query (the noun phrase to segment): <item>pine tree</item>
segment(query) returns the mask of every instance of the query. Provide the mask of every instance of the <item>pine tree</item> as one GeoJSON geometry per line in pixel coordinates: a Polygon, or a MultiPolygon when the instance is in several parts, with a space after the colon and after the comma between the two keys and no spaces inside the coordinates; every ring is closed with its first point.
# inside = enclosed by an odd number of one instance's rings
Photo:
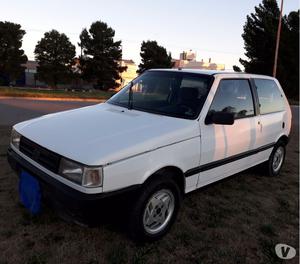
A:
{"type": "Polygon", "coordinates": [[[239,66],[235,65],[233,65],[233,70],[236,72],[242,72],[242,71],[239,66]]]}
{"type": "MultiPolygon", "coordinates": [[[[247,16],[247,19],[242,36],[244,40],[247,60],[240,59],[240,63],[245,67],[245,72],[265,74],[272,75],[274,59],[275,44],[278,22],[280,11],[277,4],[276,0],[263,0],[261,4],[255,8],[255,12],[247,16]]],[[[284,29],[284,22],[282,27],[284,29]]]]}
{"type": "Polygon", "coordinates": [[[138,73],[142,73],[146,70],[156,68],[172,68],[173,64],[171,55],[170,53],[168,54],[165,48],[161,46],[160,47],[156,41],[143,41],[141,45],[141,50],[140,55],[142,59],[142,61],[139,65],[138,73]]]}
{"type": "MultiPolygon", "coordinates": [[[[247,60],[240,59],[240,63],[244,66],[245,72],[263,74],[271,76],[273,70],[275,50],[277,29],[280,12],[276,0],[263,0],[261,4],[255,8],[255,12],[247,16],[247,19],[242,36],[244,40],[247,60]]],[[[279,48],[277,67],[277,77],[284,89],[286,94],[290,97],[294,96],[298,97],[299,93],[299,12],[291,12],[289,15],[282,18],[282,23],[281,36],[279,48]]]]}
{"type": "Polygon", "coordinates": [[[285,49],[284,53],[282,57],[283,63],[283,69],[286,73],[286,89],[289,96],[297,100],[299,97],[299,10],[297,11],[292,11],[289,15],[285,17],[288,27],[288,32],[283,40],[286,44],[285,45],[285,49]]]}
{"type": "Polygon", "coordinates": [[[83,80],[84,79],[97,84],[95,88],[106,90],[117,87],[119,85],[116,81],[120,79],[120,73],[126,69],[126,67],[120,67],[120,61],[122,57],[121,41],[114,41],[115,31],[105,23],[100,21],[96,21],[91,25],[89,30],[84,29],[80,35],[80,41],[79,46],[81,47],[83,54],[80,58],[80,62],[83,80]]]}
{"type": "Polygon", "coordinates": [[[24,72],[25,67],[21,65],[27,62],[27,57],[24,53],[24,50],[21,49],[23,36],[27,33],[21,29],[21,25],[9,22],[0,22],[0,84],[8,85],[13,81],[17,80],[24,72]]]}

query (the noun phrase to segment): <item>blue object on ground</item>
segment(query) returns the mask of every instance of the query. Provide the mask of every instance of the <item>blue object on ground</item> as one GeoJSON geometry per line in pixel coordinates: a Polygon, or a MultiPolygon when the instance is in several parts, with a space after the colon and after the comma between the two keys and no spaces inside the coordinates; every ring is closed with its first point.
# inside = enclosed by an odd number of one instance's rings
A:
{"type": "Polygon", "coordinates": [[[34,215],[39,213],[41,209],[41,192],[39,183],[37,179],[36,179],[28,173],[24,171],[22,171],[20,175],[19,186],[19,193],[20,199],[23,205],[34,215]]]}

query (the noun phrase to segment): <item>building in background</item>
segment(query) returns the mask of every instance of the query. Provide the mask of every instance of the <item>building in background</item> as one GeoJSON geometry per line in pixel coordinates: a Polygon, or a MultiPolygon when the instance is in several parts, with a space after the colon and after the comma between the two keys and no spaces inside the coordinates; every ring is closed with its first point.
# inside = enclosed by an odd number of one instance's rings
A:
{"type": "Polygon", "coordinates": [[[196,61],[196,52],[195,52],[191,50],[189,51],[184,51],[181,53],[180,54],[180,60],[195,61],[196,61]]]}
{"type": "Polygon", "coordinates": [[[196,53],[191,50],[189,51],[184,51],[180,54],[180,58],[178,59],[173,59],[174,64],[173,68],[178,68],[195,69],[214,70],[225,70],[225,64],[221,64],[213,62],[212,61],[210,57],[208,61],[200,60],[202,61],[197,61],[196,58],[196,53]]]}
{"type": "Polygon", "coordinates": [[[126,85],[135,78],[136,78],[138,74],[137,73],[138,68],[134,61],[132,60],[121,59],[120,66],[124,67],[125,66],[128,68],[123,72],[119,75],[121,75],[120,85],[120,89],[121,88],[126,85]]]}
{"type": "Polygon", "coordinates": [[[41,82],[36,79],[35,75],[37,72],[37,70],[38,62],[32,60],[28,60],[23,66],[25,66],[25,77],[24,81],[25,81],[24,85],[30,87],[46,87],[47,85],[45,83],[41,82]]]}
{"type": "MultiPolygon", "coordinates": [[[[25,67],[24,73],[20,79],[13,85],[30,87],[37,88],[48,88],[47,84],[36,79],[35,75],[37,71],[38,62],[32,60],[28,60],[23,66],[25,67]]],[[[121,78],[119,81],[120,85],[117,90],[127,84],[137,76],[136,72],[138,68],[136,64],[135,64],[133,60],[121,60],[120,63],[121,66],[125,66],[128,68],[120,74],[121,78]]],[[[73,83],[65,84],[58,84],[58,89],[74,89],[78,90],[82,89],[87,90],[93,89],[95,83],[82,80],[79,78],[74,78],[73,83]]],[[[72,68],[74,73],[80,74],[81,73],[79,65],[80,64],[78,59],[76,59],[74,64],[72,68]]]]}

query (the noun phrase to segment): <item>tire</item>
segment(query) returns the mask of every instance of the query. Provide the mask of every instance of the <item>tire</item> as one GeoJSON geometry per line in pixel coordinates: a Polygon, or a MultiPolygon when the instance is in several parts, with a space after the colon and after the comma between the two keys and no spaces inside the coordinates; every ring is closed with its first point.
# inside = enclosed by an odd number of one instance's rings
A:
{"type": "Polygon", "coordinates": [[[286,144],[281,141],[279,141],[275,146],[266,164],[266,168],[269,176],[271,177],[275,177],[279,175],[282,167],[284,163],[286,152],[286,144]]]}
{"type": "Polygon", "coordinates": [[[156,177],[149,182],[146,182],[133,207],[129,217],[129,234],[134,241],[139,242],[149,242],[154,241],[162,237],[168,232],[175,220],[181,203],[181,194],[178,186],[170,177],[166,177],[166,175],[155,175],[156,177]]]}

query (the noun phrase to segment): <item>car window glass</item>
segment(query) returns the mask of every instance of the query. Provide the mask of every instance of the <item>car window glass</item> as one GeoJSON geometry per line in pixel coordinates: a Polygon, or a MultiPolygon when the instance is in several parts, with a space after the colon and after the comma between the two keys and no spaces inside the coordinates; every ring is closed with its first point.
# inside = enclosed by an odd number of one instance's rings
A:
{"type": "Polygon", "coordinates": [[[207,80],[197,78],[193,77],[184,77],[181,82],[181,87],[179,88],[187,88],[185,87],[196,89],[198,92],[198,96],[197,98],[199,99],[207,94],[208,90],[207,80]]]}
{"type": "Polygon", "coordinates": [[[255,85],[256,87],[259,100],[260,108],[260,114],[264,114],[281,111],[284,110],[284,106],[283,97],[275,81],[271,80],[263,79],[254,79],[255,85]]]}
{"type": "Polygon", "coordinates": [[[213,76],[183,72],[181,71],[176,72],[170,71],[149,71],[142,74],[106,102],[121,106],[128,107],[129,103],[128,103],[131,98],[131,105],[132,109],[177,117],[191,119],[195,119],[199,114],[205,101],[211,85],[213,76]]]}
{"type": "Polygon", "coordinates": [[[224,112],[233,113],[235,118],[236,119],[254,115],[254,108],[252,95],[250,86],[248,80],[221,80],[218,88],[209,111],[209,114],[212,114],[214,112],[224,112]]]}
{"type": "Polygon", "coordinates": [[[135,99],[140,98],[143,100],[149,101],[154,100],[160,101],[161,100],[167,100],[171,90],[172,80],[173,82],[172,78],[168,77],[161,78],[159,83],[157,82],[155,78],[151,76],[149,76],[145,78],[140,80],[133,85],[132,89],[134,93],[135,99]]]}

